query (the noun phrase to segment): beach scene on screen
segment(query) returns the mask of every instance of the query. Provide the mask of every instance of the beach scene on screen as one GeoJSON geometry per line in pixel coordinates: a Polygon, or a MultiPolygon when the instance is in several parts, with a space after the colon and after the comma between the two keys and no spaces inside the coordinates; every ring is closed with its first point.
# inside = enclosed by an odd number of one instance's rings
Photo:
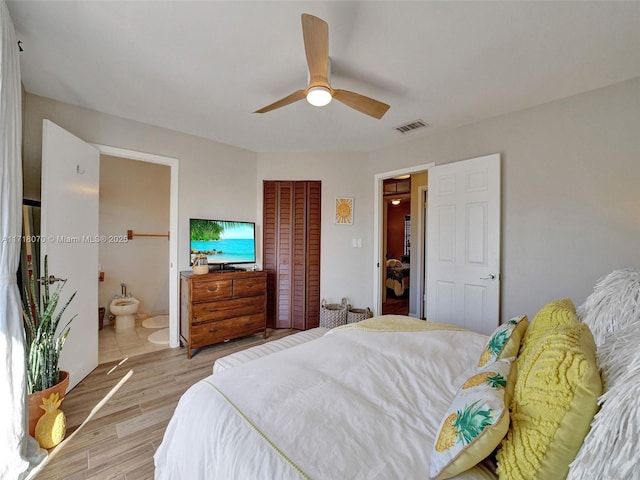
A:
{"type": "Polygon", "coordinates": [[[191,229],[191,252],[192,260],[196,254],[206,254],[209,263],[255,263],[255,227],[253,223],[233,222],[206,220],[192,220],[191,229]]]}

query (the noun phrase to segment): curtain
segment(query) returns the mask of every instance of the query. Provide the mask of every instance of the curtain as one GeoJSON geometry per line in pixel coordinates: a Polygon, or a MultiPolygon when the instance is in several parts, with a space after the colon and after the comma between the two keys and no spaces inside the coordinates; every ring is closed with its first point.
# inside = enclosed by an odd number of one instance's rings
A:
{"type": "Polygon", "coordinates": [[[18,267],[21,243],[22,193],[21,130],[21,85],[17,41],[13,25],[5,1],[0,0],[0,379],[3,387],[0,391],[0,410],[3,418],[0,433],[0,478],[9,480],[26,478],[36,465],[42,461],[46,453],[27,432],[26,382],[26,371],[21,303],[16,274],[18,267]]]}

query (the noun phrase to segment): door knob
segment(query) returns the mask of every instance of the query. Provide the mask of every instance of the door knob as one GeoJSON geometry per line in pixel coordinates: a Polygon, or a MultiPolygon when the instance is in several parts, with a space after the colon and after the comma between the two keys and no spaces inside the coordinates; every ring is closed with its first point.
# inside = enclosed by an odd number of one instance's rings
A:
{"type": "Polygon", "coordinates": [[[482,277],[479,279],[486,280],[493,280],[497,277],[496,276],[495,274],[490,274],[486,277],[482,277]]]}

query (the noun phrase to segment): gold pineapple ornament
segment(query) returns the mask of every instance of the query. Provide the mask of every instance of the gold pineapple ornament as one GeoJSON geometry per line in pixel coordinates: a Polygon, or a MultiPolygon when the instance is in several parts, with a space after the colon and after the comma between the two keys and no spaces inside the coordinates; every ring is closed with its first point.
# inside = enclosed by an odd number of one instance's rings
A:
{"type": "Polygon", "coordinates": [[[35,437],[41,448],[48,449],[52,448],[59,444],[64,439],[66,432],[66,418],[63,411],[59,409],[63,399],[59,399],[58,393],[52,393],[49,397],[44,399],[40,408],[45,411],[44,415],[40,418],[36,425],[35,432],[35,437]]]}

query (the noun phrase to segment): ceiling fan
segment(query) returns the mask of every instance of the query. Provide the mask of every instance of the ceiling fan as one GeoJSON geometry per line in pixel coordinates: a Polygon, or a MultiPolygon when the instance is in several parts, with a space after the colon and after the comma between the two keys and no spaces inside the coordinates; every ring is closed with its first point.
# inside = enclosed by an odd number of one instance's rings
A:
{"type": "Polygon", "coordinates": [[[277,101],[254,112],[255,113],[266,113],[306,98],[309,103],[316,106],[324,106],[334,99],[360,112],[378,119],[382,117],[391,106],[379,101],[354,92],[338,89],[334,89],[330,86],[328,78],[330,65],[328,51],[328,25],[324,20],[309,14],[302,14],[302,26],[305,50],[309,73],[309,82],[306,88],[295,92],[277,101]]]}

